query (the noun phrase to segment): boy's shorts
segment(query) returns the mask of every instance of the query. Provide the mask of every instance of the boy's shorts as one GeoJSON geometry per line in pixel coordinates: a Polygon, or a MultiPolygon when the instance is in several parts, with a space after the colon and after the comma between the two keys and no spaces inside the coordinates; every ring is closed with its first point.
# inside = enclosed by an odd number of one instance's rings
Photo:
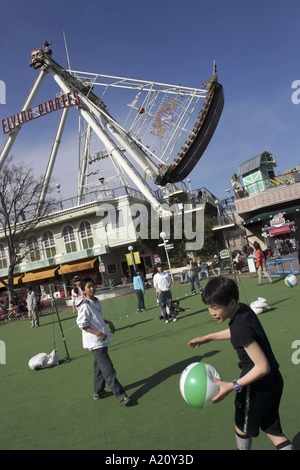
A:
{"type": "Polygon", "coordinates": [[[172,300],[172,298],[171,291],[169,290],[165,291],[162,291],[159,295],[159,300],[160,304],[164,304],[172,300]]]}
{"type": "Polygon", "coordinates": [[[279,406],[283,389],[283,380],[280,372],[275,372],[243,388],[241,392],[236,394],[235,403],[235,423],[237,427],[241,432],[245,433],[247,437],[254,437],[258,436],[260,427],[265,432],[274,436],[282,434],[282,430],[279,415],[279,406]]]}

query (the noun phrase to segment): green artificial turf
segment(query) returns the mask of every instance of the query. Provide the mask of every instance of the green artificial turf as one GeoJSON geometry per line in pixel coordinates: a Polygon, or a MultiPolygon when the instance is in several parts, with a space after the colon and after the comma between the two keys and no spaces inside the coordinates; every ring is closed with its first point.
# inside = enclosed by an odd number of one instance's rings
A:
{"type": "MultiPolygon", "coordinates": [[[[71,308],[60,312],[61,321],[71,362],[63,362],[66,352],[55,313],[41,317],[40,328],[30,328],[29,321],[15,321],[0,325],[0,340],[4,341],[6,348],[6,364],[0,364],[1,398],[0,425],[1,432],[0,449],[70,449],[89,449],[113,451],[120,450],[235,450],[233,393],[221,402],[203,410],[190,407],[182,398],[179,388],[180,375],[188,364],[198,361],[206,362],[217,368],[224,379],[230,381],[239,376],[236,354],[229,341],[208,343],[197,349],[188,348],[187,343],[191,338],[226,328],[228,323],[218,324],[211,318],[199,295],[191,296],[189,283],[172,287],[173,298],[179,298],[181,306],[191,310],[178,314],[178,321],[166,324],[159,319],[160,309],[156,304],[154,289],[146,290],[146,312],[136,312],[136,298],[134,294],[103,302],[104,316],[114,322],[116,329],[113,342],[109,350],[119,379],[132,399],[132,405],[123,408],[113,396],[97,401],[92,400],[93,386],[93,355],[82,348],[81,333],[76,324],[71,308]],[[34,371],[28,367],[28,359],[41,352],[50,353],[56,347],[62,364],[50,369],[34,371]]],[[[281,406],[281,420],[285,432],[299,449],[299,421],[300,407],[298,397],[300,382],[300,365],[292,363],[292,342],[300,340],[299,315],[300,287],[290,288],[285,286],[283,280],[277,280],[274,285],[256,286],[258,280],[244,277],[237,282],[240,288],[240,301],[249,304],[260,296],[266,298],[272,310],[259,316],[269,338],[278,361],[285,381],[285,388],[281,406]]],[[[262,432],[253,442],[253,449],[273,449],[272,444],[262,432]]]]}

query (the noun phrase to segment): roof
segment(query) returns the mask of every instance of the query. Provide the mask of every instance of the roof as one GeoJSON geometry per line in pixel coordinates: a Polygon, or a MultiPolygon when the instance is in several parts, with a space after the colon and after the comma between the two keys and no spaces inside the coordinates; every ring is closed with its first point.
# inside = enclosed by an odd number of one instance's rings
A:
{"type": "Polygon", "coordinates": [[[279,208],[275,210],[271,210],[271,209],[267,212],[257,214],[243,221],[242,224],[243,226],[247,226],[252,224],[269,220],[275,215],[279,213],[282,213],[285,217],[285,215],[293,213],[298,212],[300,211],[300,205],[298,204],[296,205],[279,208]]]}
{"type": "Polygon", "coordinates": [[[239,177],[244,175],[254,170],[256,170],[260,167],[262,163],[272,163],[274,167],[278,165],[273,155],[266,151],[263,152],[263,153],[248,160],[242,164],[238,167],[238,175],[239,177]]]}

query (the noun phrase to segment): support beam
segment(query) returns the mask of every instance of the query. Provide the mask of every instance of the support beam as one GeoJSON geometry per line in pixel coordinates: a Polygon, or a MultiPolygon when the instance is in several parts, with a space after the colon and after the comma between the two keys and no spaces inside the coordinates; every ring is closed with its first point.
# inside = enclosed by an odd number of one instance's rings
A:
{"type": "Polygon", "coordinates": [[[37,210],[37,215],[39,214],[44,203],[46,195],[48,189],[54,166],[61,140],[62,135],[68,114],[69,109],[68,107],[63,109],[60,118],[57,129],[52,148],[50,155],[48,164],[44,178],[43,185],[38,203],[37,210]]]}
{"type": "MultiPolygon", "coordinates": [[[[20,112],[28,110],[31,106],[46,75],[48,71],[44,68],[42,68],[23,106],[20,112]]],[[[14,129],[14,131],[10,133],[2,150],[0,156],[0,170],[1,170],[6,160],[20,130],[22,126],[19,126],[14,129]]]]}

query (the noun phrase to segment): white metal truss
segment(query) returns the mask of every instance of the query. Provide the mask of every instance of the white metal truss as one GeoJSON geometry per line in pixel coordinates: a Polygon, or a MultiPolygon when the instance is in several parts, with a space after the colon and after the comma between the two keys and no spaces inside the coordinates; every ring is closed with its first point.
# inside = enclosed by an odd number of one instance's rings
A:
{"type": "MultiPolygon", "coordinates": [[[[21,110],[25,112],[31,109],[32,119],[39,117],[38,109],[31,107],[47,73],[51,76],[65,95],[76,92],[81,102],[73,105],[78,108],[80,121],[78,184],[77,203],[81,205],[85,200],[86,191],[95,186],[103,184],[104,178],[98,178],[97,182],[89,184],[89,176],[97,174],[102,177],[101,159],[110,158],[116,176],[105,178],[106,183],[112,183],[115,177],[124,186],[129,187],[128,177],[157,211],[164,212],[154,189],[159,169],[169,164],[171,159],[182,144],[182,137],[189,134],[195,124],[188,125],[200,99],[209,99],[209,93],[207,83],[200,89],[149,81],[70,70],[66,70],[53,60],[50,52],[46,53],[41,49],[36,49],[40,62],[33,68],[40,68],[39,74],[21,110]],[[122,127],[107,110],[102,99],[110,89],[127,91],[127,96],[133,98],[128,101],[129,112],[122,127]],[[91,152],[92,135],[101,141],[104,148],[91,152]],[[99,162],[99,169],[91,172],[90,165],[94,162],[99,162]],[[100,99],[93,91],[98,87],[102,87],[103,91],[100,99]]],[[[66,106],[62,110],[44,179],[44,185],[40,197],[40,204],[43,204],[52,173],[70,106],[66,106]]],[[[22,126],[20,122],[10,133],[0,155],[0,171],[22,126]]],[[[174,184],[168,184],[164,189],[165,193],[169,194],[178,189],[174,184]]]]}

